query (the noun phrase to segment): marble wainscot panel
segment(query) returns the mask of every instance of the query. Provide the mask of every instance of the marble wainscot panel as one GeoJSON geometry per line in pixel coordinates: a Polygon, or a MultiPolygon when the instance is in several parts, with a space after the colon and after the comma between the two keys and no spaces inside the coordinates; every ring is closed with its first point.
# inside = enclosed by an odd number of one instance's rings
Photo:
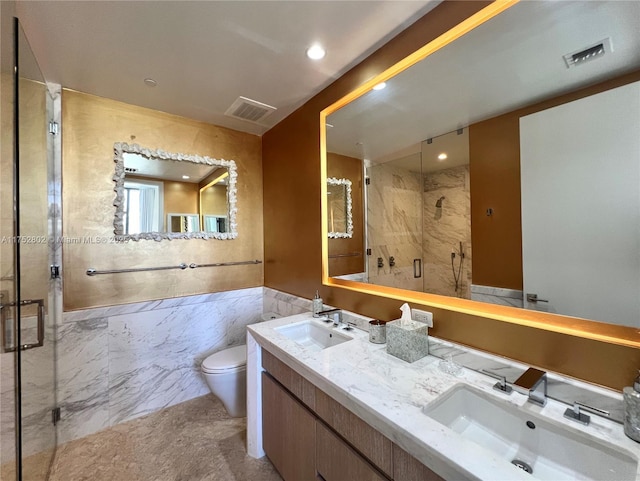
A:
{"type": "Polygon", "coordinates": [[[0,466],[9,463],[15,459],[15,404],[14,361],[15,353],[2,353],[0,356],[0,374],[1,378],[0,387],[0,414],[2,422],[0,424],[0,466]]]}
{"type": "MultiPolygon", "coordinates": [[[[45,316],[44,342],[42,346],[21,352],[21,396],[23,456],[27,456],[51,449],[56,445],[56,434],[51,422],[51,411],[56,404],[55,379],[55,367],[53,363],[55,346],[54,339],[54,328],[48,322],[49,316],[45,316]]],[[[35,327],[23,329],[24,338],[29,342],[37,338],[35,327]]],[[[36,325],[37,319],[29,317],[22,320],[23,325],[36,325]]]]}
{"type": "Polygon", "coordinates": [[[58,360],[59,404],[62,410],[62,419],[59,425],[59,440],[63,443],[152,412],[209,393],[208,388],[200,372],[200,364],[205,357],[219,350],[245,343],[246,325],[260,322],[263,309],[263,287],[69,312],[65,314],[58,336],[58,360]]]}
{"type": "Polygon", "coordinates": [[[519,290],[509,289],[478,285],[471,285],[471,299],[477,301],[507,306],[523,308],[523,291],[519,290]]]}
{"type": "Polygon", "coordinates": [[[265,287],[264,289],[263,306],[264,312],[274,312],[281,316],[288,316],[308,312],[308,313],[312,312],[312,301],[307,299],[265,287]]]}

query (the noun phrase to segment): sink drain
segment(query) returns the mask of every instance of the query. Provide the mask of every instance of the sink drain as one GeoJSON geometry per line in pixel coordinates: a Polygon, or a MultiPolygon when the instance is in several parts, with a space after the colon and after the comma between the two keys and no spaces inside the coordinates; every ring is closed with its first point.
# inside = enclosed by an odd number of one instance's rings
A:
{"type": "Polygon", "coordinates": [[[518,459],[515,459],[511,461],[512,464],[530,474],[532,474],[533,470],[529,464],[523,461],[518,459]]]}

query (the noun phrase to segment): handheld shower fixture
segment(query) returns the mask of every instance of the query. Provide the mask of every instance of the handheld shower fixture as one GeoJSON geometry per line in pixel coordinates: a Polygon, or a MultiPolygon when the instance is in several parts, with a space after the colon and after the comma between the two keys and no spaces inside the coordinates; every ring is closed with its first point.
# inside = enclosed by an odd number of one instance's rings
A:
{"type": "Polygon", "coordinates": [[[442,208],[442,202],[445,198],[445,196],[441,196],[437,201],[435,205],[436,208],[442,208]]]}

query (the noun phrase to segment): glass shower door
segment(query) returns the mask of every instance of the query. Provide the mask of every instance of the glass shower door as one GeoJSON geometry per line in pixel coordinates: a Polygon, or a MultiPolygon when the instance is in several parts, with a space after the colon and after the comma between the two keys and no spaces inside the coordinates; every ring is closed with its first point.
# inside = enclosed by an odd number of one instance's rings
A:
{"type": "Polygon", "coordinates": [[[423,242],[422,175],[421,154],[419,152],[382,163],[367,166],[366,173],[368,184],[366,188],[366,237],[367,247],[372,253],[366,257],[368,263],[367,268],[368,282],[373,284],[417,291],[422,291],[423,264],[422,259],[423,242]]]}
{"type": "MultiPolygon", "coordinates": [[[[50,296],[50,240],[48,208],[49,202],[49,189],[52,173],[48,108],[50,97],[43,77],[20,24],[15,20],[17,43],[16,93],[17,119],[17,181],[15,185],[17,202],[16,213],[16,285],[18,297],[14,311],[17,334],[14,344],[17,348],[19,408],[18,413],[20,424],[18,447],[22,479],[37,481],[47,479],[56,444],[55,413],[55,362],[53,296],[50,296]]],[[[3,319],[6,325],[9,319],[3,319]]]]}

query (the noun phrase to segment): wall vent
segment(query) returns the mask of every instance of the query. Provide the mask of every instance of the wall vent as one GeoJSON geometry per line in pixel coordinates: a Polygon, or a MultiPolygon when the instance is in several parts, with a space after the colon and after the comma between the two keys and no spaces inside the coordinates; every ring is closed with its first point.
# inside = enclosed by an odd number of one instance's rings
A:
{"type": "Polygon", "coordinates": [[[225,115],[256,123],[257,123],[267,117],[277,109],[274,107],[248,98],[240,96],[233,103],[225,112],[225,115]]]}
{"type": "Polygon", "coordinates": [[[580,50],[564,55],[563,57],[568,69],[602,57],[607,53],[613,52],[613,50],[610,37],[580,50]]]}

